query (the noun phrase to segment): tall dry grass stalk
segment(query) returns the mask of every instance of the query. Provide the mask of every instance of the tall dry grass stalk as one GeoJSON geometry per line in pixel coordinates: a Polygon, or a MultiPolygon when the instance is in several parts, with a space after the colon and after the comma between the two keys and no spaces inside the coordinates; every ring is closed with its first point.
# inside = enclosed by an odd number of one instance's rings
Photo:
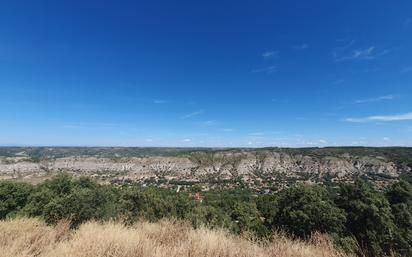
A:
{"type": "Polygon", "coordinates": [[[310,242],[291,240],[281,235],[277,235],[269,242],[252,241],[226,232],[222,230],[212,230],[204,228],[194,229],[184,222],[166,220],[155,223],[142,222],[129,227],[113,222],[100,223],[96,222],[89,222],[80,226],[77,230],[70,230],[68,224],[64,222],[54,227],[48,226],[36,219],[13,219],[15,220],[0,221],[0,257],[112,257],[218,257],[262,257],[267,256],[292,257],[331,257],[346,256],[336,251],[329,239],[317,234],[310,242]]]}

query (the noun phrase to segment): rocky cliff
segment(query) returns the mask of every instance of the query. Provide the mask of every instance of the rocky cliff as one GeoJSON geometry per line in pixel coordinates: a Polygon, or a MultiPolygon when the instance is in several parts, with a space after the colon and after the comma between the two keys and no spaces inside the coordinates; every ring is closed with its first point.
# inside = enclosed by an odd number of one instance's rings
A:
{"type": "Polygon", "coordinates": [[[119,156],[107,157],[78,155],[61,157],[46,157],[35,160],[26,156],[23,152],[16,156],[0,157],[0,179],[12,179],[21,178],[25,179],[38,178],[45,178],[55,173],[64,171],[79,175],[85,175],[113,180],[123,179],[136,180],[151,176],[160,177],[166,176],[178,179],[198,179],[212,176],[224,179],[243,178],[272,178],[281,176],[290,177],[303,177],[307,179],[331,178],[337,180],[348,180],[362,175],[379,176],[394,180],[402,174],[411,170],[407,165],[401,165],[383,156],[359,156],[346,152],[339,154],[317,156],[301,153],[290,153],[286,151],[254,150],[244,150],[209,151],[198,151],[188,152],[175,156],[149,156],[123,157],[119,156]]]}

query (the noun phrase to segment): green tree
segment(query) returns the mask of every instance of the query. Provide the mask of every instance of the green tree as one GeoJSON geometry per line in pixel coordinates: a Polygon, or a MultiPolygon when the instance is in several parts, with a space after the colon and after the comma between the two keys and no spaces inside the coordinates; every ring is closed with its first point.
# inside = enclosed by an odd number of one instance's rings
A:
{"type": "Polygon", "coordinates": [[[48,223],[52,224],[56,223],[60,220],[65,219],[70,220],[72,226],[77,226],[81,223],[91,219],[103,219],[114,216],[113,207],[114,198],[112,192],[109,188],[100,185],[88,178],[81,178],[77,180],[68,175],[64,174],[55,177],[54,179],[47,181],[42,185],[37,187],[36,191],[29,197],[28,203],[21,213],[30,216],[40,216],[48,223]]]}
{"type": "Polygon", "coordinates": [[[134,186],[131,187],[125,188],[122,191],[119,202],[120,215],[128,222],[133,222],[141,218],[151,221],[156,221],[162,218],[169,217],[180,218],[184,218],[186,214],[190,211],[194,204],[189,199],[187,195],[174,192],[170,190],[166,190],[157,188],[152,188],[144,189],[134,186]]]}
{"type": "Polygon", "coordinates": [[[256,203],[257,207],[264,219],[264,224],[267,228],[271,229],[270,228],[274,227],[275,217],[279,210],[278,205],[278,196],[276,195],[261,195],[257,198],[256,203]]]}
{"type": "Polygon", "coordinates": [[[261,219],[261,215],[257,207],[255,202],[242,201],[238,201],[234,204],[231,216],[232,220],[236,223],[236,232],[244,232],[246,231],[255,232],[261,235],[265,234],[267,232],[264,228],[263,223],[261,219]]]}
{"type": "Polygon", "coordinates": [[[28,198],[34,188],[30,185],[25,183],[12,182],[8,181],[0,181],[0,219],[3,219],[7,217],[14,216],[18,212],[26,205],[28,198]]]}
{"type": "Polygon", "coordinates": [[[279,227],[294,235],[302,238],[306,238],[316,231],[323,233],[342,234],[344,230],[344,226],[346,219],[344,212],[335,206],[327,191],[323,188],[318,186],[306,186],[302,185],[285,190],[280,194],[277,207],[279,210],[276,214],[273,224],[275,227],[279,227]]]}
{"type": "Polygon", "coordinates": [[[229,216],[223,212],[219,209],[212,206],[199,205],[193,208],[190,212],[186,214],[185,218],[191,221],[193,227],[198,228],[202,226],[205,226],[209,228],[225,228],[231,230],[232,228],[232,224],[229,216]]]}
{"type": "Polygon", "coordinates": [[[364,253],[368,256],[379,256],[390,255],[393,248],[394,234],[396,228],[393,222],[390,205],[384,196],[373,189],[368,183],[363,180],[358,180],[353,184],[348,184],[342,185],[340,190],[339,195],[336,199],[336,204],[347,213],[346,226],[348,230],[357,240],[364,253]]]}
{"type": "Polygon", "coordinates": [[[397,227],[396,236],[395,234],[396,239],[394,245],[394,247],[398,253],[404,256],[412,256],[412,187],[407,181],[401,181],[391,186],[386,193],[386,196],[391,206],[392,212],[394,216],[394,221],[397,227]]]}

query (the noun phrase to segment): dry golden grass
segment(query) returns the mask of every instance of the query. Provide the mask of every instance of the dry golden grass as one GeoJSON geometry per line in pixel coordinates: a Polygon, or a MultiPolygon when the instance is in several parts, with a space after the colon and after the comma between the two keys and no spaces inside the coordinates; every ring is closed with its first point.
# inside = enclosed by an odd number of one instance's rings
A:
{"type": "Polygon", "coordinates": [[[110,222],[105,223],[91,222],[82,225],[76,230],[70,230],[68,225],[64,222],[54,227],[48,226],[36,219],[14,219],[0,222],[0,257],[117,257],[198,257],[202,256],[209,257],[262,257],[267,256],[292,257],[329,257],[346,256],[336,251],[328,239],[316,234],[311,242],[305,242],[288,239],[282,236],[276,236],[269,242],[260,242],[233,235],[221,230],[212,230],[204,228],[193,230],[188,224],[178,221],[161,221],[157,223],[142,222],[130,227],[118,223],[110,222]]]}

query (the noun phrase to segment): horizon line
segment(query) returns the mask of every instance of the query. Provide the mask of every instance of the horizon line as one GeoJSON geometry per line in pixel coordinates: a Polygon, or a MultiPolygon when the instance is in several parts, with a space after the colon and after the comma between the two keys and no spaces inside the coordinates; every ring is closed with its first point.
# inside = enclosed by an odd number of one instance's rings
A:
{"type": "Polygon", "coordinates": [[[259,147],[241,146],[124,146],[92,145],[88,146],[74,145],[0,145],[0,148],[164,148],[187,149],[255,149],[278,148],[296,149],[311,148],[412,148],[412,145],[410,146],[391,145],[383,146],[353,145],[325,146],[263,146],[259,147]]]}

